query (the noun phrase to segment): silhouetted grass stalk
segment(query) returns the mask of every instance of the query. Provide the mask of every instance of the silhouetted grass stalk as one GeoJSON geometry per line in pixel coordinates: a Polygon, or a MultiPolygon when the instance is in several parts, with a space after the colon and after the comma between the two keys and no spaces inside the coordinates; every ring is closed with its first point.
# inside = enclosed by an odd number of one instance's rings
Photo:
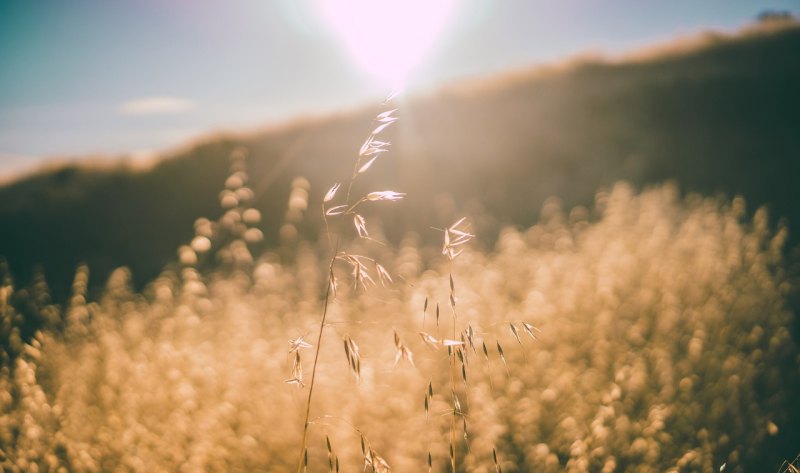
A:
{"type": "MultiPolygon", "coordinates": [[[[334,265],[338,259],[353,265],[354,283],[357,290],[359,283],[365,288],[372,280],[363,264],[362,258],[375,264],[378,278],[382,283],[391,279],[385,269],[373,259],[357,255],[350,255],[345,252],[339,253],[342,232],[333,247],[328,217],[349,215],[353,214],[354,223],[359,238],[369,238],[364,217],[354,212],[360,204],[371,201],[395,201],[403,198],[405,194],[392,191],[382,191],[370,192],[351,205],[351,197],[353,186],[359,175],[367,171],[387,149],[390,143],[376,140],[375,137],[398,119],[391,115],[398,109],[391,109],[378,114],[373,121],[372,129],[354,161],[353,170],[348,181],[344,204],[325,209],[327,204],[334,199],[341,185],[336,182],[323,198],[322,213],[328,241],[333,252],[328,267],[328,277],[316,344],[308,395],[306,401],[301,449],[298,464],[298,473],[307,468],[308,458],[307,450],[309,421],[318,364],[330,299],[331,291],[335,296],[336,280],[334,274],[334,265]]],[[[364,437],[362,433],[362,452],[367,460],[372,463],[374,471],[376,462],[385,462],[371,449],[364,449],[364,437]]],[[[398,94],[393,91],[381,105],[386,105],[398,94]]],[[[350,339],[345,342],[346,351],[349,343],[356,344],[350,339]]],[[[352,360],[348,351],[348,361],[352,360]]],[[[297,380],[301,387],[303,381],[297,380]]],[[[345,224],[340,219],[340,226],[345,224]]]]}
{"type": "MultiPolygon", "coordinates": [[[[331,290],[330,282],[327,286],[324,299],[322,316],[320,322],[316,345],[311,377],[306,405],[303,427],[302,445],[302,449],[298,466],[298,472],[302,472],[307,456],[306,450],[308,434],[309,420],[313,391],[315,384],[316,375],[321,344],[327,315],[331,290]]],[[[331,259],[328,272],[331,276],[336,258],[336,253],[338,250],[338,243],[334,250],[334,255],[331,259]]]]}
{"type": "MultiPolygon", "coordinates": [[[[453,225],[443,230],[443,245],[442,254],[446,255],[450,262],[449,283],[449,301],[452,312],[452,338],[448,347],[448,354],[450,366],[451,393],[453,409],[450,429],[451,433],[450,446],[450,461],[452,472],[456,473],[457,467],[456,438],[456,421],[458,415],[464,415],[458,401],[456,390],[456,354],[461,357],[462,363],[466,363],[466,351],[462,349],[466,344],[463,335],[459,343],[457,333],[457,322],[458,318],[457,309],[457,300],[454,280],[452,273],[453,261],[460,255],[463,250],[458,248],[471,240],[475,236],[461,227],[467,219],[462,218],[453,225]]],[[[464,381],[466,389],[466,375],[464,375],[464,381]]],[[[468,336],[471,343],[471,331],[468,336]]],[[[466,372],[466,366],[463,366],[464,372],[466,372]]],[[[466,422],[465,424],[465,439],[466,437],[466,422]]]]}

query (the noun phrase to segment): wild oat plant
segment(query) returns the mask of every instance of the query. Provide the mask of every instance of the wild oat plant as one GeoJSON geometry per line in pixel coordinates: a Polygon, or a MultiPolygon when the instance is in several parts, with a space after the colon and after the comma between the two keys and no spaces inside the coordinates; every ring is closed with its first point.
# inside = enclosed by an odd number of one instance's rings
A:
{"type": "MultiPolygon", "coordinates": [[[[0,463],[5,471],[73,472],[337,471],[603,472],[695,472],[794,471],[798,460],[781,466],[777,446],[798,438],[798,351],[791,338],[787,294],[791,287],[781,268],[786,229],[771,230],[763,209],[747,220],[743,201],[684,197],[669,185],[636,193],[624,183],[597,193],[594,209],[575,208],[565,213],[554,198],[543,205],[541,222],[528,229],[503,228],[493,250],[465,249],[473,234],[466,219],[423,231],[438,232],[443,245],[431,250],[411,231],[395,246],[385,241],[370,209],[404,196],[400,192],[370,190],[361,177],[390,147],[378,138],[396,112],[382,109],[347,179],[320,197],[328,229],[318,244],[302,240],[256,256],[251,250],[262,238],[241,150],[233,154],[231,173],[219,198],[226,213],[217,221],[198,219],[195,238],[179,250],[179,260],[139,294],[131,289],[129,272],[117,269],[99,300],[87,300],[89,268],[77,269],[71,302],[63,309],[50,303],[45,281],[18,290],[7,275],[0,291],[2,358],[0,381],[0,463]]],[[[298,178],[289,205],[292,216],[307,206],[308,182],[298,178]]]]}

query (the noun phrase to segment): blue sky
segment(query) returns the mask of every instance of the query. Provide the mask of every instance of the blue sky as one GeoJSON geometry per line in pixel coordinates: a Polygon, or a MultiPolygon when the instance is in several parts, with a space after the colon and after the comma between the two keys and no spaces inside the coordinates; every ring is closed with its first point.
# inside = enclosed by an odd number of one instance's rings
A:
{"type": "MultiPolygon", "coordinates": [[[[18,171],[46,159],[93,154],[146,153],[179,145],[210,131],[250,129],[299,116],[328,112],[372,102],[385,93],[388,86],[361,70],[329,24],[320,16],[315,0],[1,0],[0,5],[0,175],[18,171]]],[[[408,76],[409,89],[428,89],[455,79],[479,76],[551,61],[587,50],[618,52],[706,29],[732,30],[750,22],[760,12],[767,9],[798,11],[798,0],[674,0],[667,2],[635,0],[455,0],[457,8],[424,61],[408,76]]]]}

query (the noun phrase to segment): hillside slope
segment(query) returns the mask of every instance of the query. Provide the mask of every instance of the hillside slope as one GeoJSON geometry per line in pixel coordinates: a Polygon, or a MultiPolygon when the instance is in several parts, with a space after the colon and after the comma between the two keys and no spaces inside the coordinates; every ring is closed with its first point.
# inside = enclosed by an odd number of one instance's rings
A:
{"type": "MultiPolygon", "coordinates": [[[[800,171],[800,31],[797,25],[771,32],[710,41],[703,47],[651,58],[615,62],[585,62],[551,72],[531,71],[482,83],[449,88],[401,103],[398,124],[392,131],[393,152],[370,172],[370,188],[392,189],[409,193],[406,203],[382,213],[389,236],[401,230],[415,230],[424,236],[451,218],[456,209],[475,216],[487,245],[498,224],[528,225],[534,222],[545,198],[557,195],[567,206],[591,204],[597,189],[624,179],[639,187],[673,179],[683,191],[744,195],[751,209],[767,203],[773,216],[788,217],[792,246],[800,233],[800,191],[796,183],[800,171]]],[[[195,218],[219,216],[218,194],[226,178],[229,153],[240,144],[250,149],[250,186],[257,191],[255,206],[265,215],[266,246],[276,244],[292,178],[304,175],[311,183],[310,202],[318,202],[329,186],[346,172],[371,123],[372,109],[299,123],[253,136],[214,139],[171,157],[145,172],[70,166],[25,178],[0,188],[0,249],[18,280],[26,283],[37,266],[43,269],[56,294],[64,294],[78,262],[87,261],[98,285],[115,266],[129,265],[139,283],[149,280],[174,256],[176,247],[191,238],[195,218]]],[[[312,237],[319,222],[314,212],[309,212],[306,229],[312,237]]]]}

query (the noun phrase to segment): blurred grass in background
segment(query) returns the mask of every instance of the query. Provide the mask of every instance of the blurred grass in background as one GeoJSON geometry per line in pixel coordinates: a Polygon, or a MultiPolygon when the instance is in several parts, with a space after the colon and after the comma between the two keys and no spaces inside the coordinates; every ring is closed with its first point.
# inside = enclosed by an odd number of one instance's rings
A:
{"type": "MultiPolygon", "coordinates": [[[[466,348],[471,372],[463,405],[470,449],[458,452],[463,471],[493,471],[491,448],[496,445],[504,471],[713,472],[726,462],[726,471],[776,471],[782,460],[795,457],[800,436],[800,412],[797,405],[799,351],[791,336],[785,275],[780,267],[786,231],[770,232],[764,211],[743,222],[743,202],[690,197],[682,201],[672,185],[637,194],[625,183],[597,195],[595,223],[582,207],[565,213],[554,199],[544,204],[541,222],[525,230],[503,229],[493,252],[468,251],[455,261],[460,315],[476,329],[477,354],[466,348]],[[509,322],[527,321],[542,329],[537,342],[527,337],[518,344],[509,329],[509,322]],[[508,375],[494,347],[504,345],[508,375]],[[490,347],[488,362],[481,355],[481,343],[490,347]]],[[[6,285],[2,290],[3,365],[0,380],[0,442],[6,471],[62,471],[232,471],[288,471],[296,464],[306,392],[286,383],[292,362],[286,341],[310,334],[319,317],[320,289],[328,276],[316,248],[299,243],[291,264],[270,252],[253,261],[244,241],[233,239],[222,250],[239,254],[213,272],[201,274],[192,263],[162,274],[140,295],[132,290],[128,270],[116,270],[98,302],[86,302],[86,270],[79,270],[70,304],[64,312],[49,303],[43,284],[23,295],[6,285]],[[40,316],[44,329],[25,345],[9,298],[27,299],[40,316]]],[[[322,347],[309,448],[311,472],[327,469],[325,434],[331,438],[345,471],[363,466],[355,424],[396,471],[421,471],[431,449],[436,471],[446,471],[450,404],[448,359],[443,350],[434,351],[419,339],[424,298],[447,305],[449,266],[436,248],[421,246],[418,238],[407,236],[398,247],[373,250],[404,283],[363,293],[342,285],[329,313],[329,336],[322,347]],[[360,383],[351,376],[340,342],[346,335],[358,342],[362,359],[360,383]],[[394,328],[413,352],[416,366],[395,363],[394,328]],[[427,421],[422,401],[430,381],[434,392],[427,421]]],[[[424,330],[442,338],[449,330],[447,321],[438,329],[430,312],[424,330]]]]}

